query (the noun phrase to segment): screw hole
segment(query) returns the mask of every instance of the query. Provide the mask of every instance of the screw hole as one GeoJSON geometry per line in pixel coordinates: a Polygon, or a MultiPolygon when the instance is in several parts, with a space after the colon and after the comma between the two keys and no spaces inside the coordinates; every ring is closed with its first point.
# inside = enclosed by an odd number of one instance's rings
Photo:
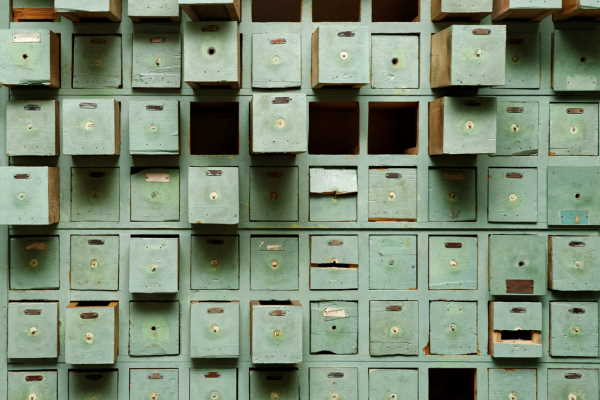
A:
{"type": "Polygon", "coordinates": [[[395,57],[391,59],[391,61],[393,65],[397,65],[399,61],[399,59],[395,57]]]}
{"type": "Polygon", "coordinates": [[[216,53],[216,49],[213,47],[208,48],[208,51],[207,51],[209,55],[214,55],[216,53]]]}

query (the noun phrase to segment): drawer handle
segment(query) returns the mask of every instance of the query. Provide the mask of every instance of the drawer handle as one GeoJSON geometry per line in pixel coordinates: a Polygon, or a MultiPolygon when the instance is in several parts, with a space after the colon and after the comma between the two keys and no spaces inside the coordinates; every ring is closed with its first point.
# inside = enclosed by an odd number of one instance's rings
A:
{"type": "Polygon", "coordinates": [[[94,319],[98,318],[98,313],[96,312],[84,312],[86,313],[81,313],[80,316],[81,319],[94,319]]]}
{"type": "Polygon", "coordinates": [[[584,114],[584,109],[582,108],[567,108],[566,110],[567,114],[584,114]]]}
{"type": "Polygon", "coordinates": [[[206,378],[219,378],[221,376],[219,372],[213,371],[209,372],[204,375],[206,378]]]}
{"type": "Polygon", "coordinates": [[[275,45],[286,44],[287,42],[287,40],[284,38],[279,38],[270,40],[271,45],[275,45]]]}
{"type": "Polygon", "coordinates": [[[402,311],[403,307],[400,305],[391,305],[386,307],[386,311],[394,311],[394,312],[398,311],[402,311]]]}
{"type": "Polygon", "coordinates": [[[478,28],[472,30],[473,35],[490,35],[491,33],[491,29],[482,28],[478,28]]]}
{"type": "Polygon", "coordinates": [[[572,373],[567,373],[564,375],[565,379],[581,379],[582,377],[583,376],[579,373],[571,372],[572,373]]]}
{"type": "Polygon", "coordinates": [[[344,244],[344,242],[340,240],[330,240],[328,243],[329,246],[340,246],[344,244]]]}
{"type": "Polygon", "coordinates": [[[39,111],[41,110],[41,106],[36,104],[27,104],[24,106],[24,110],[29,111],[39,111]]]}
{"type": "Polygon", "coordinates": [[[579,307],[575,307],[568,310],[570,313],[577,314],[585,314],[586,312],[587,311],[583,308],[579,307]]]}
{"type": "Polygon", "coordinates": [[[390,179],[398,179],[402,177],[403,176],[399,173],[395,172],[391,173],[387,173],[385,174],[385,178],[390,179]]]}
{"type": "Polygon", "coordinates": [[[219,26],[212,24],[214,25],[209,25],[202,27],[201,31],[202,30],[204,32],[214,32],[219,30],[219,26]]]}
{"type": "Polygon", "coordinates": [[[523,178],[523,174],[514,172],[510,172],[512,173],[506,173],[506,178],[513,179],[521,179],[523,178]]]}
{"type": "Polygon", "coordinates": [[[223,172],[223,170],[208,170],[206,173],[207,176],[222,176],[223,172]]]}
{"type": "Polygon", "coordinates": [[[207,309],[207,313],[211,314],[215,313],[220,314],[220,313],[224,313],[224,309],[219,307],[215,307],[207,309]]]}
{"type": "Polygon", "coordinates": [[[38,242],[33,242],[26,245],[25,248],[26,251],[45,251],[49,248],[47,242],[36,241],[38,242]]]}
{"type": "Polygon", "coordinates": [[[522,307],[515,307],[511,309],[511,313],[526,313],[526,308],[522,307]]]}
{"type": "Polygon", "coordinates": [[[521,107],[514,106],[510,107],[507,107],[506,110],[507,113],[523,113],[524,109],[524,107],[521,107]]]}
{"type": "Polygon", "coordinates": [[[104,240],[96,239],[92,239],[88,240],[88,245],[104,245],[104,240]]]}
{"type": "Polygon", "coordinates": [[[98,106],[97,103],[83,102],[84,103],[80,103],[79,106],[80,109],[97,109],[98,106]]]}
{"type": "Polygon", "coordinates": [[[20,173],[22,174],[16,174],[14,175],[14,179],[22,180],[26,179],[30,179],[30,174],[24,173],[20,173]]]}
{"type": "Polygon", "coordinates": [[[89,175],[92,178],[102,178],[106,175],[105,174],[104,172],[96,171],[92,171],[94,172],[90,172],[89,175]]]}
{"type": "Polygon", "coordinates": [[[445,248],[462,248],[462,243],[460,242],[446,242],[445,244],[445,248]]]}
{"type": "Polygon", "coordinates": [[[284,310],[278,309],[279,310],[274,310],[269,313],[269,315],[274,316],[281,317],[279,316],[284,316],[288,313],[284,310]]]}
{"type": "Polygon", "coordinates": [[[24,315],[40,315],[42,314],[42,310],[40,309],[27,309],[25,310],[24,311],[24,315]]]}
{"type": "Polygon", "coordinates": [[[337,36],[340,37],[354,37],[355,35],[355,33],[351,31],[340,31],[342,32],[338,32],[337,36]]]}
{"type": "Polygon", "coordinates": [[[331,372],[328,374],[328,378],[342,378],[344,377],[344,373],[342,372],[331,372]]]}
{"type": "Polygon", "coordinates": [[[43,381],[44,379],[45,378],[41,375],[28,375],[26,376],[25,377],[25,381],[29,382],[36,381],[43,381]]]}
{"type": "Polygon", "coordinates": [[[163,379],[163,376],[159,373],[153,373],[148,376],[148,379],[163,379]]]}
{"type": "Polygon", "coordinates": [[[291,98],[289,97],[276,97],[272,99],[272,104],[288,104],[291,102],[291,98]]]}
{"type": "Polygon", "coordinates": [[[570,243],[569,241],[569,246],[572,247],[584,247],[586,246],[585,242],[579,241],[571,241],[570,243]]]}
{"type": "Polygon", "coordinates": [[[151,111],[163,111],[164,107],[163,105],[147,105],[145,106],[146,110],[151,111]]]}
{"type": "Polygon", "coordinates": [[[166,41],[166,38],[162,37],[152,37],[151,39],[150,37],[150,42],[153,43],[161,43],[166,41]]]}

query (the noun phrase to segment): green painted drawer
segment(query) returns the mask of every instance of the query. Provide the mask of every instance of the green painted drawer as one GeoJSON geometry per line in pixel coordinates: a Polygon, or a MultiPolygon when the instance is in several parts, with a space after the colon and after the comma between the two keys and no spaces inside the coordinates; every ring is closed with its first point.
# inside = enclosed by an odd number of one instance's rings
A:
{"type": "Polygon", "coordinates": [[[416,221],[417,217],[417,175],[416,168],[369,168],[369,221],[416,221]]]}
{"type": "Polygon", "coordinates": [[[552,103],[550,106],[550,136],[549,153],[551,156],[558,155],[568,156],[569,155],[585,155],[589,156],[598,155],[598,112],[599,108],[597,103],[552,103]]]}
{"type": "Polygon", "coordinates": [[[432,301],[430,304],[430,333],[429,350],[430,354],[449,355],[474,354],[478,353],[478,338],[477,329],[478,323],[477,302],[473,301],[432,301]]]}
{"type": "Polygon", "coordinates": [[[545,236],[534,234],[494,234],[489,237],[489,279],[490,295],[533,295],[540,296],[546,294],[547,260],[547,240],[545,236]]]}
{"type": "Polygon", "coordinates": [[[305,95],[279,92],[275,95],[267,94],[256,94],[252,95],[251,112],[251,150],[253,154],[276,153],[302,153],[308,150],[308,107],[305,95]]]}
{"type": "Polygon", "coordinates": [[[504,156],[519,156],[536,155],[538,152],[538,145],[540,133],[539,110],[539,102],[535,101],[528,102],[500,101],[497,104],[497,146],[495,155],[504,156]]]}
{"type": "Polygon", "coordinates": [[[312,52],[311,81],[313,89],[325,86],[343,86],[360,87],[370,83],[370,35],[369,30],[366,26],[342,25],[321,25],[312,33],[312,52]]]}
{"type": "Polygon", "coordinates": [[[166,169],[144,169],[137,171],[132,171],[131,180],[131,221],[179,221],[180,217],[180,177],[179,169],[172,168],[166,169]]]}
{"type": "Polygon", "coordinates": [[[10,86],[41,86],[56,88],[60,88],[60,35],[46,29],[0,29],[0,84],[10,86]]]}
{"type": "Polygon", "coordinates": [[[143,369],[133,368],[129,370],[129,400],[179,400],[179,369],[143,369]]]}
{"type": "Polygon", "coordinates": [[[388,290],[417,289],[417,240],[416,236],[392,235],[371,235],[369,244],[370,254],[369,289],[388,290]]]}
{"type": "Polygon", "coordinates": [[[115,22],[121,21],[122,5],[122,0],[99,0],[92,2],[83,2],[76,0],[54,0],[54,6],[58,14],[66,17],[76,22],[83,20],[101,21],[104,20],[115,22]]]}
{"type": "Polygon", "coordinates": [[[548,166],[547,171],[547,201],[548,225],[567,225],[571,226],[586,225],[600,225],[600,215],[594,211],[600,207],[600,194],[598,190],[600,183],[600,167],[570,167],[548,166]],[[575,175],[579,179],[572,179],[575,175]]]}
{"type": "Polygon", "coordinates": [[[371,356],[415,355],[419,354],[419,309],[417,301],[370,301],[370,322],[369,347],[371,356]]]}
{"type": "Polygon", "coordinates": [[[188,194],[189,222],[193,224],[214,224],[237,225],[239,222],[239,186],[238,167],[189,167],[188,174],[188,194]]]}
{"type": "Polygon", "coordinates": [[[519,223],[535,223],[538,219],[538,177],[536,168],[488,168],[488,222],[519,223]]]}
{"type": "Polygon", "coordinates": [[[438,222],[474,221],[477,219],[476,178],[476,170],[472,168],[433,168],[429,170],[429,221],[438,222]]]}
{"type": "Polygon", "coordinates": [[[432,88],[437,88],[453,86],[497,86],[505,84],[506,68],[505,62],[506,50],[506,25],[482,25],[475,27],[471,25],[453,25],[433,35],[431,45],[431,68],[430,82],[432,88]]]}
{"type": "Polygon", "coordinates": [[[550,236],[549,241],[550,253],[549,268],[550,272],[549,277],[549,288],[556,291],[600,291],[600,273],[596,266],[597,260],[600,259],[600,237],[594,236],[550,236]]]}
{"type": "Polygon", "coordinates": [[[54,156],[58,155],[59,149],[59,135],[58,102],[55,100],[13,100],[6,105],[6,119],[12,123],[6,125],[6,154],[9,156],[54,156]]]}
{"type": "Polygon", "coordinates": [[[239,289],[239,238],[236,236],[192,236],[191,245],[192,249],[191,288],[196,289],[212,290],[223,289],[235,290],[239,289]]]}
{"type": "Polygon", "coordinates": [[[193,20],[230,20],[239,21],[240,19],[241,7],[241,0],[179,0],[180,8],[193,20]]]}
{"type": "Polygon", "coordinates": [[[436,290],[461,289],[477,289],[478,253],[478,245],[476,237],[457,236],[429,236],[429,289],[436,290]]]}
{"type": "Polygon", "coordinates": [[[492,4],[493,0],[432,0],[431,3],[432,7],[431,8],[432,21],[440,21],[448,18],[450,21],[458,19],[467,20],[480,20],[484,17],[492,12],[492,4]]]}
{"type": "Polygon", "coordinates": [[[128,14],[131,19],[135,21],[142,20],[153,20],[165,18],[168,18],[172,20],[179,20],[179,5],[177,0],[137,0],[135,1],[128,2],[128,14]]]}
{"type": "Polygon", "coordinates": [[[506,400],[507,398],[516,399],[537,399],[537,369],[532,369],[494,368],[488,370],[489,387],[488,396],[489,400],[506,400]]]}
{"type": "Polygon", "coordinates": [[[310,350],[311,354],[358,354],[358,303],[354,301],[319,301],[317,302],[311,302],[310,319],[310,330],[311,334],[310,339],[310,350]]]}
{"type": "Polygon", "coordinates": [[[59,187],[58,168],[52,167],[31,167],[1,166],[0,171],[0,180],[4,185],[4,190],[0,196],[0,225],[48,225],[58,223],[59,219],[59,187]]]}
{"type": "Polygon", "coordinates": [[[118,155],[120,151],[120,103],[112,98],[63,98],[62,103],[62,134],[63,154],[76,156],[83,155],[97,156],[102,155],[118,155]]]}
{"type": "Polygon", "coordinates": [[[301,62],[301,56],[302,52],[300,35],[296,33],[254,33],[252,37],[252,87],[263,89],[295,88],[301,86],[302,79],[301,62]]]}
{"type": "Polygon", "coordinates": [[[59,275],[60,266],[59,259],[59,240],[58,236],[48,236],[46,237],[14,237],[10,238],[10,289],[14,290],[35,289],[58,289],[60,284],[59,275]]]}
{"type": "Polygon", "coordinates": [[[298,167],[250,167],[250,219],[253,221],[298,221],[299,205],[299,180],[298,167]]]}
{"type": "Polygon", "coordinates": [[[309,370],[309,390],[311,399],[323,399],[327,398],[332,399],[358,400],[358,369],[353,367],[332,368],[324,367],[311,367],[309,370]]]}
{"type": "Polygon", "coordinates": [[[496,152],[497,117],[497,103],[496,98],[488,98],[442,97],[429,102],[429,155],[485,154],[492,154],[496,152]]]}
{"type": "Polygon", "coordinates": [[[129,153],[133,155],[175,155],[179,154],[179,104],[177,100],[153,100],[145,100],[129,101],[129,153]]]}
{"type": "Polygon", "coordinates": [[[542,303],[522,302],[503,302],[495,301],[490,303],[489,309],[491,325],[489,330],[490,340],[490,345],[489,352],[495,358],[538,358],[542,357],[542,320],[543,316],[542,307],[542,303]]]}
{"type": "Polygon", "coordinates": [[[223,400],[221,399],[232,400],[237,400],[237,370],[232,368],[230,369],[190,369],[190,398],[223,400]]]}
{"type": "Polygon", "coordinates": [[[559,302],[555,301],[550,303],[550,355],[554,357],[598,357],[599,353],[598,344],[598,304],[595,302],[559,302]]]}
{"type": "Polygon", "coordinates": [[[69,373],[69,399],[118,399],[118,371],[114,370],[103,370],[75,371],[71,370],[69,373]]]}
{"type": "Polygon", "coordinates": [[[540,21],[546,16],[551,14],[556,11],[560,10],[562,5],[561,0],[510,0],[506,1],[498,1],[494,3],[492,18],[493,21],[498,21],[506,19],[511,20],[523,20],[540,21]]]}
{"type": "Polygon", "coordinates": [[[179,251],[179,237],[131,237],[130,241],[129,264],[129,293],[177,293],[178,289],[179,251]]]}
{"type": "MultiPolygon", "coordinates": [[[[181,42],[179,33],[143,33],[135,32],[133,35],[133,49],[132,80],[131,84],[133,88],[181,88],[181,42]]],[[[141,3],[140,0],[132,3],[137,4],[141,3]]]]}
{"type": "Polygon", "coordinates": [[[418,369],[401,369],[383,368],[381,369],[369,369],[368,375],[369,389],[369,400],[391,400],[406,397],[410,399],[418,399],[419,388],[418,379],[418,369]]]}
{"type": "Polygon", "coordinates": [[[511,89],[535,89],[540,88],[541,76],[541,69],[540,33],[536,30],[529,32],[521,32],[513,30],[509,26],[507,34],[506,77],[504,88],[511,89]]]}
{"type": "Polygon", "coordinates": [[[110,290],[115,291],[119,289],[119,236],[104,236],[72,235],[70,239],[70,286],[71,290],[110,290]]]}
{"type": "Polygon", "coordinates": [[[10,302],[8,306],[8,346],[7,357],[10,359],[48,359],[57,358],[59,353],[58,328],[58,302],[10,302]]]}
{"type": "Polygon", "coordinates": [[[558,400],[566,398],[579,399],[598,400],[599,382],[598,369],[566,369],[550,368],[548,371],[548,400],[558,400]]]}
{"type": "Polygon", "coordinates": [[[277,236],[265,237],[251,237],[251,260],[250,285],[252,290],[298,290],[299,284],[299,263],[298,256],[299,248],[298,237],[275,237],[277,236]]]}
{"type": "Polygon", "coordinates": [[[191,302],[190,326],[190,357],[195,358],[237,358],[240,354],[240,306],[238,301],[231,302],[191,302]]]}
{"type": "Polygon", "coordinates": [[[600,56],[598,55],[600,50],[600,44],[598,40],[598,33],[590,29],[578,30],[557,29],[553,33],[552,66],[552,87],[555,91],[568,92],[579,92],[600,91],[600,56]]]}
{"type": "Polygon", "coordinates": [[[371,41],[371,84],[373,89],[415,89],[419,88],[419,79],[420,65],[419,58],[420,54],[419,49],[419,35],[373,35],[371,41]]]}
{"type": "Polygon", "coordinates": [[[358,265],[358,237],[354,235],[327,236],[323,235],[314,235],[310,237],[310,261],[312,265],[333,264],[358,265]]]}
{"type": "Polygon", "coordinates": [[[129,316],[129,354],[132,356],[155,356],[178,355],[180,351],[180,337],[179,333],[180,329],[180,319],[179,302],[156,302],[132,301],[130,303],[129,316]]]}
{"type": "Polygon", "coordinates": [[[82,168],[76,167],[71,169],[71,221],[84,222],[115,222],[119,221],[120,213],[120,195],[119,178],[120,180],[119,168],[82,168]]]}
{"type": "Polygon", "coordinates": [[[38,370],[29,370],[27,371],[8,371],[8,400],[20,400],[24,399],[28,400],[32,399],[39,400],[58,400],[57,371],[47,370],[40,371],[38,370]]]}
{"type": "Polygon", "coordinates": [[[118,355],[119,317],[118,302],[96,302],[89,305],[85,303],[71,302],[66,309],[65,346],[65,363],[81,365],[94,364],[115,364],[118,355]]]}
{"type": "Polygon", "coordinates": [[[358,289],[358,267],[355,265],[311,265],[310,272],[310,290],[337,290],[358,289]]]}
{"type": "Polygon", "coordinates": [[[250,372],[250,400],[300,400],[300,391],[298,375],[296,370],[284,370],[280,369],[274,370],[262,370],[252,369],[250,372]]]}
{"type": "Polygon", "coordinates": [[[299,302],[264,302],[252,301],[250,305],[251,311],[251,359],[253,364],[294,364],[302,362],[303,354],[303,342],[302,338],[303,326],[303,308],[299,302]]]}
{"type": "Polygon", "coordinates": [[[315,168],[310,168],[310,195],[309,204],[311,221],[330,222],[355,221],[357,217],[357,198],[358,186],[357,169],[351,169],[315,168]]]}
{"type": "Polygon", "coordinates": [[[238,23],[234,21],[214,21],[212,22],[185,22],[183,26],[183,54],[184,58],[183,71],[183,80],[194,87],[199,86],[229,86],[235,88],[239,87],[241,82],[240,53],[240,39],[238,23]]]}
{"type": "Polygon", "coordinates": [[[120,88],[122,85],[122,60],[121,39],[121,35],[105,35],[99,36],[79,35],[75,35],[73,39],[73,73],[72,84],[73,88],[81,89],[102,88],[120,88]]]}

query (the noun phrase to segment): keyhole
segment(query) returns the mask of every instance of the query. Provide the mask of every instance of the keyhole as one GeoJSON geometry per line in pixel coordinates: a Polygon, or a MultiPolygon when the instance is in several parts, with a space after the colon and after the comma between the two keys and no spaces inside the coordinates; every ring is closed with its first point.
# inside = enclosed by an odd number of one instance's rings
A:
{"type": "Polygon", "coordinates": [[[332,327],[331,325],[331,330],[335,330],[338,328],[336,327],[338,326],[334,325],[332,327]]]}
{"type": "Polygon", "coordinates": [[[23,55],[22,53],[22,59],[24,60],[28,59],[29,55],[28,57],[28,54],[24,53],[23,55]]]}
{"type": "Polygon", "coordinates": [[[574,197],[577,199],[580,199],[581,198],[581,194],[580,193],[576,193],[574,197]]]}
{"type": "Polygon", "coordinates": [[[397,57],[393,57],[391,61],[393,65],[397,65],[399,63],[399,59],[397,57]]]}
{"type": "Polygon", "coordinates": [[[520,261],[517,263],[518,267],[524,267],[526,265],[525,261],[520,261]]]}
{"type": "Polygon", "coordinates": [[[211,54],[211,56],[215,54],[216,53],[216,49],[213,47],[209,47],[207,51],[210,56],[211,54]]]}
{"type": "Polygon", "coordinates": [[[151,326],[151,328],[149,328],[153,331],[156,331],[157,329],[157,327],[155,326],[151,326]]]}

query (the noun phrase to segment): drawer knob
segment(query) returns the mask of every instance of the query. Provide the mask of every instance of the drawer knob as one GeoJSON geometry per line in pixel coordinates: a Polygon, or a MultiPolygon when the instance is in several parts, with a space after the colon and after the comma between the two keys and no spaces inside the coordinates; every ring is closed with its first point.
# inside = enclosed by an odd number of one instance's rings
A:
{"type": "Polygon", "coordinates": [[[510,202],[514,202],[518,200],[518,195],[514,193],[511,193],[508,197],[508,198],[510,202]]]}
{"type": "Polygon", "coordinates": [[[212,267],[216,268],[218,267],[220,263],[218,259],[211,259],[209,262],[212,267]]]}
{"type": "Polygon", "coordinates": [[[211,329],[212,333],[217,334],[219,333],[221,329],[220,328],[218,325],[214,324],[211,327],[211,329]]]}
{"type": "Polygon", "coordinates": [[[388,197],[389,200],[395,200],[397,197],[396,193],[394,192],[389,192],[388,197]]]}
{"type": "Polygon", "coordinates": [[[272,259],[271,264],[272,269],[277,269],[279,266],[279,261],[277,260],[273,260],[272,259]]]}
{"type": "Polygon", "coordinates": [[[340,52],[339,56],[342,61],[346,61],[349,57],[349,56],[348,52],[344,51],[343,51],[341,52],[340,52]]]}
{"type": "Polygon", "coordinates": [[[210,400],[220,400],[221,396],[220,396],[219,392],[217,392],[213,391],[212,393],[211,391],[209,398],[210,396],[210,400]]]}
{"type": "Polygon", "coordinates": [[[29,265],[31,268],[35,268],[39,266],[39,262],[38,259],[34,258],[33,258],[29,260],[29,265]]]}
{"type": "Polygon", "coordinates": [[[519,131],[520,130],[520,126],[517,124],[512,124],[511,127],[511,131],[515,133],[519,131]]]}
{"type": "Polygon", "coordinates": [[[30,336],[35,336],[37,335],[39,331],[38,328],[34,327],[29,328],[29,332],[28,330],[30,336]]]}
{"type": "Polygon", "coordinates": [[[88,344],[92,344],[94,341],[94,337],[93,333],[89,332],[86,332],[84,336],[84,341],[88,344]]]}
{"type": "Polygon", "coordinates": [[[210,200],[217,200],[218,198],[218,193],[216,192],[211,192],[209,196],[210,200]]]}
{"type": "Polygon", "coordinates": [[[270,397],[271,400],[279,400],[280,398],[281,397],[279,392],[271,392],[270,397]]]}
{"type": "Polygon", "coordinates": [[[285,127],[286,126],[286,122],[284,118],[277,118],[275,122],[275,127],[281,129],[285,127]]]}
{"type": "Polygon", "coordinates": [[[574,264],[575,268],[579,269],[583,269],[584,265],[584,261],[578,260],[574,262],[574,264]]]}
{"type": "Polygon", "coordinates": [[[454,269],[458,267],[458,262],[455,260],[453,259],[449,261],[449,263],[450,267],[454,269]]]}
{"type": "Polygon", "coordinates": [[[96,259],[94,258],[90,260],[90,268],[93,269],[97,268],[99,265],[99,261],[96,259]]]}
{"type": "Polygon", "coordinates": [[[393,335],[398,335],[400,333],[401,329],[399,327],[393,326],[395,327],[391,327],[390,332],[393,335]]]}
{"type": "Polygon", "coordinates": [[[281,331],[283,330],[278,329],[274,329],[272,332],[273,337],[277,337],[275,338],[281,337],[283,332],[281,331]]]}
{"type": "Polygon", "coordinates": [[[159,398],[159,394],[155,392],[154,392],[150,394],[150,400],[158,400],[159,398]]]}
{"type": "Polygon", "coordinates": [[[27,400],[38,400],[38,397],[36,393],[31,393],[27,396],[27,400]]]}
{"type": "Polygon", "coordinates": [[[474,122],[472,121],[467,121],[465,124],[465,128],[468,130],[472,130],[475,126],[474,122]]]}
{"type": "Polygon", "coordinates": [[[276,65],[280,64],[281,61],[279,56],[277,55],[273,55],[275,56],[272,56],[271,60],[272,64],[276,65]]]}
{"type": "Polygon", "coordinates": [[[508,395],[508,400],[518,400],[518,397],[516,392],[510,392],[508,395]]]}
{"type": "Polygon", "coordinates": [[[17,199],[21,201],[26,200],[27,196],[26,193],[22,192],[19,192],[16,197],[17,197],[17,199]]]}

